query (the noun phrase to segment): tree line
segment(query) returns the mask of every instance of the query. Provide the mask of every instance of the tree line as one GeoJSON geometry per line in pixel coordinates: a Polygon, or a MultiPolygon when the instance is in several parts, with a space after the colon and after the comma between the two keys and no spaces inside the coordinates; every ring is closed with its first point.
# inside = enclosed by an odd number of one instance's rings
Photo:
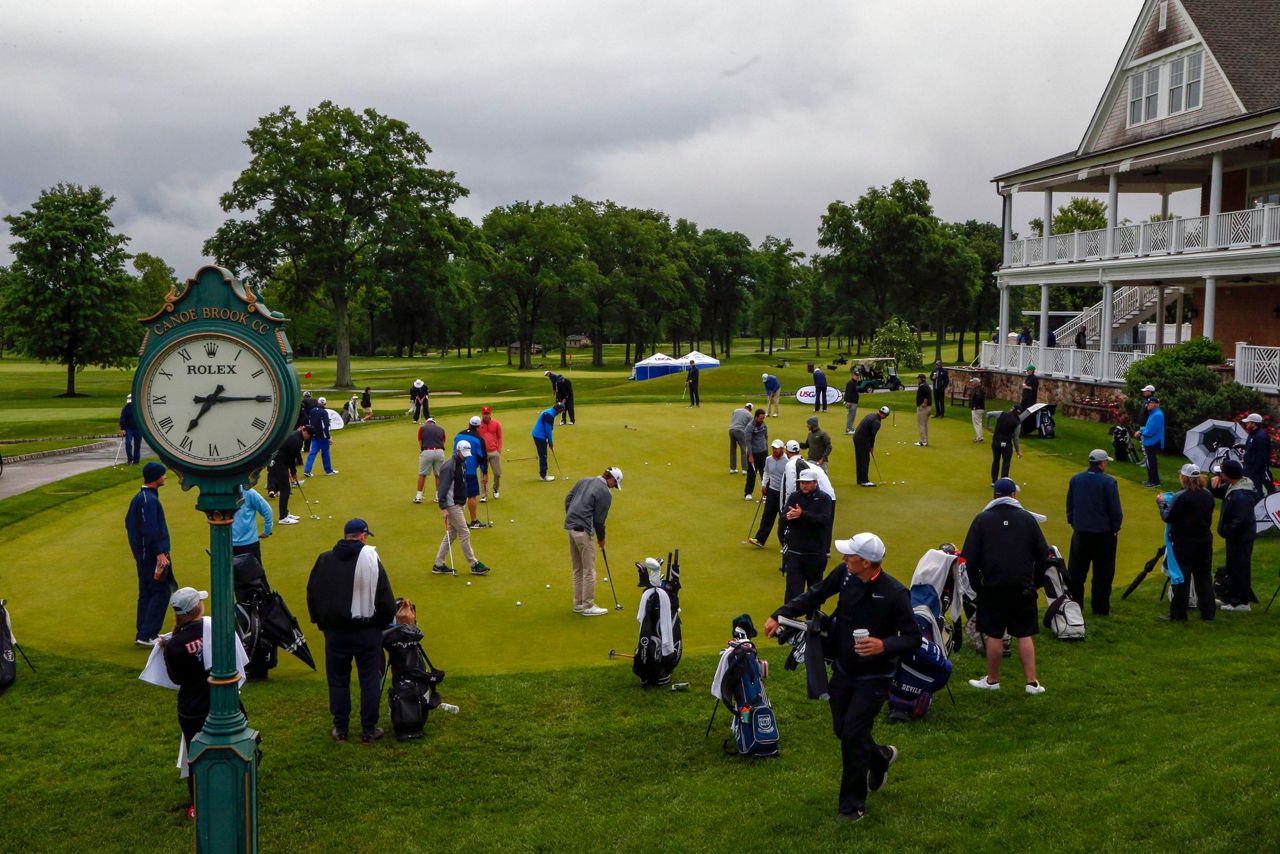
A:
{"type": "MultiPolygon", "coordinates": [[[[857,347],[893,317],[935,334],[939,354],[946,331],[962,336],[992,327],[998,303],[992,275],[1002,256],[1000,227],[986,222],[945,223],[935,215],[925,181],[902,179],[868,190],[854,202],[833,201],[819,219],[818,252],[809,257],[785,237],[769,236],[756,244],[740,232],[710,228],[658,211],[575,197],[561,204],[523,201],[496,207],[475,223],[453,211],[468,191],[453,172],[432,168],[428,143],[405,123],[370,109],[355,111],[326,101],[300,115],[288,106],[261,118],[245,139],[250,162],[219,200],[227,218],[202,249],[291,317],[290,335],[297,352],[335,357],[338,386],[350,386],[352,353],[411,356],[432,349],[507,347],[511,363],[532,368],[537,347],[556,348],[563,366],[569,334],[588,335],[593,365],[602,365],[605,342],[624,344],[626,363],[639,360],[669,341],[674,356],[694,347],[730,359],[735,339],[754,336],[768,353],[803,337],[805,348],[857,347]]],[[[74,393],[74,372],[87,365],[124,366],[134,357],[141,333],[135,318],[156,310],[174,279],[173,271],[151,254],[131,255],[108,217],[113,200],[99,188],[62,184],[43,192],[29,210],[8,217],[14,262],[0,273],[0,294],[6,317],[0,344],[68,368],[67,394],[74,393]]]]}

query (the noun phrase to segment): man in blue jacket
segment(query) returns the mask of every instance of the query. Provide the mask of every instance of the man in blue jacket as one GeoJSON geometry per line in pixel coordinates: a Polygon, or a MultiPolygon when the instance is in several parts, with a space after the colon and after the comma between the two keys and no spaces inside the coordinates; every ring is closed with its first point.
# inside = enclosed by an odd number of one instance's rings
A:
{"type": "Polygon", "coordinates": [[[262,559],[260,540],[257,524],[257,516],[262,516],[264,523],[261,538],[270,537],[273,529],[273,512],[267,501],[253,488],[243,489],[242,502],[233,520],[232,527],[232,555],[251,554],[261,563],[262,559]]]}
{"type": "Polygon", "coordinates": [[[1145,456],[1145,463],[1147,470],[1147,479],[1143,485],[1148,488],[1156,488],[1160,486],[1158,467],[1158,454],[1160,449],[1164,447],[1165,437],[1165,421],[1159,399],[1153,396],[1146,400],[1147,419],[1141,430],[1135,432],[1135,438],[1140,439],[1145,456]]]}
{"type": "Polygon", "coordinates": [[[479,473],[487,473],[487,453],[485,443],[477,431],[482,419],[478,416],[473,416],[469,421],[469,427],[455,437],[454,447],[464,443],[470,444],[471,452],[465,459],[465,477],[469,527],[473,529],[484,527],[478,518],[477,503],[480,490],[479,473]]]}
{"type": "Polygon", "coordinates": [[[558,403],[540,412],[532,432],[537,452],[539,464],[539,479],[545,481],[554,481],[556,477],[548,475],[548,449],[554,449],[553,434],[556,416],[564,410],[562,404],[558,403]]]}
{"type": "Polygon", "coordinates": [[[127,464],[132,465],[140,463],[141,436],[137,425],[136,414],[134,409],[132,395],[129,394],[121,411],[119,419],[119,426],[126,454],[127,464]]]}
{"type": "Polygon", "coordinates": [[[326,399],[322,396],[310,411],[308,416],[312,437],[311,447],[304,468],[304,474],[308,477],[312,477],[312,469],[317,455],[321,456],[324,470],[326,475],[335,475],[339,472],[333,468],[330,454],[331,442],[330,425],[326,399]]]}
{"type": "Polygon", "coordinates": [[[165,484],[167,470],[164,465],[153,461],[142,467],[143,486],[131,501],[125,521],[128,540],[136,565],[138,581],[138,595],[136,619],[136,645],[147,647],[154,647],[163,624],[165,609],[172,591],[176,589],[171,566],[170,539],[164,512],[158,496],[158,489],[165,484]]]}
{"type": "Polygon", "coordinates": [[[826,397],[828,385],[825,373],[819,368],[816,365],[813,372],[813,380],[815,389],[814,406],[814,411],[827,411],[827,399],[826,397]]]}
{"type": "Polygon", "coordinates": [[[1271,451],[1270,437],[1265,427],[1262,415],[1254,412],[1243,418],[1242,424],[1248,435],[1245,444],[1242,462],[1245,476],[1249,478],[1260,497],[1265,497],[1275,492],[1276,488],[1269,470],[1271,451]]]}
{"type": "Polygon", "coordinates": [[[1091,564],[1094,572],[1091,593],[1092,614],[1107,616],[1114,577],[1118,535],[1123,517],[1116,479],[1105,473],[1111,459],[1103,448],[1090,451],[1088,469],[1073,476],[1069,483],[1066,500],[1066,516],[1068,524],[1073,528],[1066,583],[1072,596],[1083,608],[1085,583],[1091,564]]]}
{"type": "Polygon", "coordinates": [[[766,416],[770,416],[777,417],[779,413],[779,401],[781,388],[781,384],[777,377],[766,372],[761,377],[767,400],[766,405],[766,416]]]}

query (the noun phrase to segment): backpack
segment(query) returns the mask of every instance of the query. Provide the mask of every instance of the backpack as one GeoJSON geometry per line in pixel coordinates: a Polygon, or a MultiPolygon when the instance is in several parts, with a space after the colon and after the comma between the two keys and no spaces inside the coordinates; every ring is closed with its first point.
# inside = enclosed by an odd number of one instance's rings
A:
{"type": "Polygon", "coordinates": [[[755,646],[749,640],[734,640],[722,654],[721,665],[717,672],[719,676],[713,692],[733,714],[731,739],[726,739],[724,746],[726,753],[756,758],[775,757],[780,753],[777,723],[764,686],[766,669],[761,666],[755,646]]]}
{"type": "Polygon", "coordinates": [[[1061,557],[1052,557],[1044,574],[1043,585],[1049,603],[1043,619],[1044,626],[1050,630],[1057,639],[1067,641],[1084,641],[1086,633],[1085,622],[1080,604],[1076,602],[1067,590],[1063,576],[1064,572],[1061,557]]]}

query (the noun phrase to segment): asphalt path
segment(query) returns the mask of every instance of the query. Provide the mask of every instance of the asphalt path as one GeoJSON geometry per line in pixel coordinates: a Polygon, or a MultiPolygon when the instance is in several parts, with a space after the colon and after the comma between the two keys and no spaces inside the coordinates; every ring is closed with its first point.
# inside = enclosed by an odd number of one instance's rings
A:
{"type": "MultiPolygon", "coordinates": [[[[124,464],[124,454],[119,440],[106,440],[111,443],[106,447],[12,463],[6,460],[0,479],[0,499],[5,498],[82,473],[109,467],[115,464],[124,464]]],[[[144,459],[154,454],[144,440],[142,444],[142,455],[144,459]]]]}

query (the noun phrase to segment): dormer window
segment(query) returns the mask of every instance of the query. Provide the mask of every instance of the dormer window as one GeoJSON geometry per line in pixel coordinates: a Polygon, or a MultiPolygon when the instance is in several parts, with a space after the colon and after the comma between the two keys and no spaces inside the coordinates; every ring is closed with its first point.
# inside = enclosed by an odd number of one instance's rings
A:
{"type": "Polygon", "coordinates": [[[1203,50],[1196,50],[1177,57],[1168,62],[1133,72],[1128,78],[1128,105],[1127,126],[1131,127],[1197,109],[1202,105],[1203,50]],[[1168,95],[1161,105],[1162,84],[1168,95]]]}
{"type": "Polygon", "coordinates": [[[1159,118],[1160,67],[1156,66],[1133,74],[1129,77],[1129,125],[1133,126],[1159,118]]]}
{"type": "Polygon", "coordinates": [[[1200,106],[1203,62],[1203,52],[1196,52],[1173,60],[1169,65],[1169,80],[1168,111],[1170,115],[1196,109],[1200,106]]]}

